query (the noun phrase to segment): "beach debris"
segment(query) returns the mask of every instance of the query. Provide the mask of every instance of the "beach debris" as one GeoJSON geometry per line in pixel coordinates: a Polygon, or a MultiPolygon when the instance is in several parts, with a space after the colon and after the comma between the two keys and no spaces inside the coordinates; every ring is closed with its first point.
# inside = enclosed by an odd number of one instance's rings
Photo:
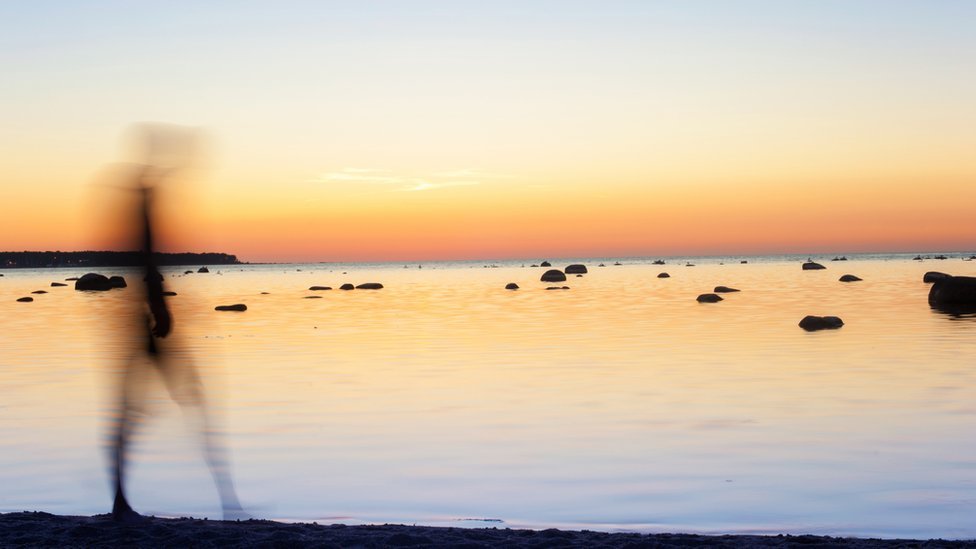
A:
{"type": "Polygon", "coordinates": [[[201,266],[197,271],[197,273],[208,273],[210,272],[208,268],[205,266],[201,266]]]}
{"type": "Polygon", "coordinates": [[[51,287],[63,287],[67,286],[67,284],[59,282],[51,282],[51,287]]]}
{"type": "Polygon", "coordinates": [[[31,297],[22,297],[15,300],[18,302],[32,302],[35,300],[31,297]]]}
{"type": "Polygon", "coordinates": [[[716,286],[713,290],[714,293],[727,293],[740,292],[740,290],[738,289],[733,288],[725,286],[716,286]]]}
{"type": "Polygon", "coordinates": [[[951,275],[945,273],[933,271],[928,271],[923,276],[923,283],[932,283],[952,277],[951,275]]]}
{"type": "Polygon", "coordinates": [[[929,304],[934,307],[955,307],[976,308],[976,277],[960,276],[951,276],[934,282],[930,290],[928,298],[929,304]]]}
{"type": "Polygon", "coordinates": [[[215,307],[215,311],[235,311],[242,312],[247,310],[247,306],[244,304],[234,304],[232,305],[221,305],[215,307]]]}
{"type": "Polygon", "coordinates": [[[339,289],[348,291],[349,290],[354,290],[355,288],[356,287],[352,284],[350,283],[346,283],[341,285],[339,289]]]}
{"type": "Polygon", "coordinates": [[[802,270],[822,270],[827,268],[821,264],[811,261],[803,263],[802,270]]]}
{"type": "Polygon", "coordinates": [[[708,293],[699,295],[696,299],[699,303],[716,303],[722,301],[723,299],[722,297],[714,293],[708,293]]]}
{"type": "Polygon", "coordinates": [[[544,260],[540,263],[540,267],[551,267],[551,266],[550,262],[544,260]]]}
{"type": "Polygon", "coordinates": [[[122,276],[109,276],[109,282],[112,288],[124,288],[128,286],[125,280],[122,276]]]}
{"type": "Polygon", "coordinates": [[[75,283],[75,290],[84,291],[106,291],[110,290],[114,287],[107,276],[96,273],[87,273],[78,279],[75,283]]]}
{"type": "Polygon", "coordinates": [[[356,286],[356,289],[365,290],[378,290],[383,288],[383,284],[374,282],[370,282],[368,283],[363,283],[356,286]]]}
{"type": "Polygon", "coordinates": [[[308,288],[308,290],[313,291],[322,291],[331,290],[333,289],[329,286],[312,286],[308,288]]]}
{"type": "Polygon", "coordinates": [[[657,278],[670,278],[670,277],[669,273],[665,272],[662,272],[657,275],[657,278]]]}
{"type": "Polygon", "coordinates": [[[515,282],[506,284],[505,289],[508,290],[517,290],[520,288],[519,287],[515,282]]]}
{"type": "Polygon", "coordinates": [[[540,280],[543,282],[561,282],[566,281],[566,277],[564,273],[556,269],[552,269],[547,271],[542,275],[540,280]]]}
{"type": "Polygon", "coordinates": [[[851,274],[845,274],[839,278],[840,283],[841,282],[853,282],[862,281],[862,279],[861,278],[851,274]]]}
{"type": "Polygon", "coordinates": [[[567,266],[564,270],[565,274],[586,274],[588,271],[586,266],[582,264],[572,264],[567,266]]]}
{"type": "Polygon", "coordinates": [[[807,315],[797,324],[803,329],[807,331],[815,331],[827,329],[836,329],[841,327],[845,324],[839,317],[833,316],[821,316],[807,315]]]}

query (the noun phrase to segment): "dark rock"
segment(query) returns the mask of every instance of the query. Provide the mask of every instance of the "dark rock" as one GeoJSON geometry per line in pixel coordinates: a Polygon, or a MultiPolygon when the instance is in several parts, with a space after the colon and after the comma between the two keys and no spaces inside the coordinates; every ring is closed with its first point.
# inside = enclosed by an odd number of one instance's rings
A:
{"type": "Polygon", "coordinates": [[[826,267],[818,263],[810,261],[811,262],[805,262],[802,266],[802,270],[821,270],[826,269],[826,267]]]}
{"type": "Polygon", "coordinates": [[[223,305],[215,307],[215,311],[240,311],[242,312],[247,310],[247,306],[244,304],[234,304],[232,305],[223,305]]]}
{"type": "Polygon", "coordinates": [[[723,300],[723,298],[713,293],[705,293],[707,294],[702,294],[697,297],[697,301],[700,303],[715,303],[719,302],[723,300]]]}
{"type": "Polygon", "coordinates": [[[346,283],[341,285],[339,289],[342,290],[354,290],[355,288],[356,287],[352,284],[350,283],[346,283]]]}
{"type": "Polygon", "coordinates": [[[689,267],[693,267],[696,265],[689,262],[684,266],[689,267]]]}
{"type": "Polygon", "coordinates": [[[601,263],[597,266],[600,267],[605,267],[605,264],[601,263]]]}
{"type": "Polygon", "coordinates": [[[365,290],[375,290],[382,289],[383,285],[380,283],[364,283],[356,286],[356,289],[365,290]]]}
{"type": "Polygon", "coordinates": [[[162,292],[163,297],[164,296],[172,297],[173,296],[177,296],[178,294],[176,292],[172,291],[166,291],[162,292]]]}
{"type": "Polygon", "coordinates": [[[620,266],[623,264],[619,262],[616,262],[612,265],[616,266],[620,266]]]}
{"type": "Polygon", "coordinates": [[[957,308],[964,309],[976,308],[976,277],[958,276],[952,276],[934,282],[930,290],[928,298],[929,303],[932,307],[945,309],[950,308],[957,308]]]}
{"type": "Polygon", "coordinates": [[[88,291],[107,291],[113,288],[109,278],[97,273],[87,273],[78,279],[75,283],[75,290],[88,291]]]}
{"type": "Polygon", "coordinates": [[[924,259],[920,256],[918,255],[913,258],[914,261],[921,261],[924,259]]]}
{"type": "Polygon", "coordinates": [[[566,281],[566,277],[563,272],[555,269],[552,269],[545,272],[541,277],[541,281],[546,282],[561,282],[566,281]]]}
{"type": "Polygon", "coordinates": [[[568,266],[564,270],[565,274],[586,274],[588,271],[585,265],[579,264],[573,264],[568,266]]]}
{"type": "Polygon", "coordinates": [[[120,276],[112,276],[109,278],[109,282],[113,288],[124,288],[128,286],[124,278],[120,276]]]}
{"type": "Polygon", "coordinates": [[[533,264],[529,267],[536,268],[540,267],[539,266],[538,264],[533,264]]]}
{"type": "Polygon", "coordinates": [[[68,277],[70,278],[66,278],[65,281],[76,281],[80,278],[76,277],[68,277]]]}
{"type": "Polygon", "coordinates": [[[718,293],[729,293],[738,292],[741,290],[733,288],[724,286],[716,286],[713,290],[713,292],[718,293]]]}
{"type": "Polygon", "coordinates": [[[316,295],[312,295],[314,296],[305,296],[304,299],[322,299],[322,296],[316,295]]]}
{"type": "Polygon", "coordinates": [[[818,316],[808,315],[799,322],[799,327],[807,331],[814,331],[826,329],[836,329],[841,327],[845,324],[839,317],[833,316],[826,316],[822,317],[818,316]]]}
{"type": "Polygon", "coordinates": [[[664,265],[666,261],[662,260],[659,259],[652,262],[653,265],[664,265]]]}
{"type": "Polygon", "coordinates": [[[30,292],[33,294],[44,294],[48,293],[47,291],[43,290],[38,290],[30,292]]]}
{"type": "Polygon", "coordinates": [[[190,270],[186,270],[184,273],[184,275],[193,274],[194,271],[190,270]]]}
{"type": "Polygon", "coordinates": [[[540,267],[550,267],[551,265],[548,261],[544,261],[540,263],[540,267]]]}
{"type": "Polygon", "coordinates": [[[944,260],[948,259],[948,257],[944,255],[939,255],[934,257],[935,260],[944,260]]]}
{"type": "Polygon", "coordinates": [[[32,302],[35,300],[31,297],[22,297],[15,300],[18,302],[32,302]]]}
{"type": "Polygon", "coordinates": [[[259,294],[264,295],[270,295],[270,293],[268,292],[262,292],[259,294]]]}
{"type": "Polygon", "coordinates": [[[546,290],[566,290],[571,289],[567,286],[563,286],[561,287],[555,286],[549,286],[551,287],[547,287],[546,290]]]}
{"type": "Polygon", "coordinates": [[[68,285],[60,282],[51,282],[51,287],[64,287],[68,285]]]}
{"type": "Polygon", "coordinates": [[[854,275],[848,274],[846,274],[839,278],[839,281],[844,282],[851,282],[862,281],[862,279],[854,275]]]}
{"type": "Polygon", "coordinates": [[[209,273],[209,269],[207,267],[203,266],[204,267],[200,267],[197,271],[197,273],[209,273]]]}
{"type": "Polygon", "coordinates": [[[508,283],[505,287],[506,290],[515,290],[519,289],[519,286],[515,283],[508,283]]]}
{"type": "Polygon", "coordinates": [[[923,277],[923,283],[932,283],[950,278],[953,276],[942,272],[931,271],[925,273],[923,277]]]}
{"type": "Polygon", "coordinates": [[[669,273],[665,272],[662,272],[657,275],[657,278],[670,278],[670,277],[669,273]]]}
{"type": "Polygon", "coordinates": [[[741,259],[740,264],[746,264],[749,262],[746,260],[742,260],[741,259]]]}
{"type": "Polygon", "coordinates": [[[839,257],[835,257],[830,261],[846,261],[848,260],[846,256],[843,256],[839,257]]]}
{"type": "Polygon", "coordinates": [[[312,286],[308,288],[311,291],[319,291],[332,290],[332,288],[328,286],[312,286]]]}

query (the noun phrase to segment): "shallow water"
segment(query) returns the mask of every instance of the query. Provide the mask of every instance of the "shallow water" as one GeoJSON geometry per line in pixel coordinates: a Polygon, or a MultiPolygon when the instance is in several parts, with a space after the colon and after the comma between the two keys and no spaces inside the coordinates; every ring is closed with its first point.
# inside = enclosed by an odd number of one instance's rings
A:
{"type": "MultiPolygon", "coordinates": [[[[698,258],[669,260],[665,267],[634,259],[590,259],[585,277],[569,277],[567,291],[544,291],[540,270],[511,261],[489,269],[473,263],[402,265],[272,265],[212,268],[211,274],[166,272],[176,324],[173,345],[200,370],[232,455],[235,478],[244,505],[261,518],[352,523],[371,522],[707,532],[776,532],[960,538],[976,535],[976,315],[949,316],[929,309],[922,275],[927,269],[974,276],[976,261],[911,261],[909,256],[852,256],[850,262],[824,262],[827,271],[801,271],[797,258],[698,258]],[[846,322],[841,330],[806,333],[796,323],[806,314],[838,315],[846,322]],[[720,284],[742,289],[718,304],[698,304],[694,298],[720,284]],[[382,282],[380,291],[307,291],[308,286],[382,282]],[[245,313],[214,312],[215,304],[247,303],[245,313]],[[844,273],[858,274],[864,282],[838,283],[844,273]],[[503,290],[508,281],[520,284],[519,291],[503,290]]],[[[0,291],[0,511],[41,510],[64,514],[96,514],[111,507],[103,441],[116,376],[132,346],[123,315],[138,288],[95,294],[48,286],[83,270],[3,270],[0,291]],[[29,303],[14,302],[36,288],[50,291],[29,303]]],[[[133,459],[130,494],[134,507],[145,513],[220,517],[219,503],[189,422],[157,382],[133,459]]]]}

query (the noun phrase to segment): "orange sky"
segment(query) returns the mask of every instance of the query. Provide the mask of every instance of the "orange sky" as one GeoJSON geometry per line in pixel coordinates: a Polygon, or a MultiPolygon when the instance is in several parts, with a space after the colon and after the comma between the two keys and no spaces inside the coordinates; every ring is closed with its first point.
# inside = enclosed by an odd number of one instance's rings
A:
{"type": "Polygon", "coordinates": [[[200,126],[208,135],[195,178],[166,185],[166,248],[175,251],[225,251],[248,261],[419,260],[466,258],[975,250],[976,146],[976,44],[967,26],[976,8],[937,2],[922,13],[898,1],[853,12],[831,2],[800,6],[757,2],[755,13],[714,2],[706,11],[686,4],[618,2],[612,11],[575,6],[557,10],[514,4],[490,7],[428,5],[344,8],[305,3],[288,14],[255,6],[211,5],[194,12],[124,9],[108,12],[65,6],[54,20],[41,8],[4,8],[0,32],[8,43],[5,69],[10,85],[0,89],[0,249],[86,249],[110,246],[112,207],[103,184],[106,166],[124,159],[120,138],[133,121],[154,120],[200,126]]]}

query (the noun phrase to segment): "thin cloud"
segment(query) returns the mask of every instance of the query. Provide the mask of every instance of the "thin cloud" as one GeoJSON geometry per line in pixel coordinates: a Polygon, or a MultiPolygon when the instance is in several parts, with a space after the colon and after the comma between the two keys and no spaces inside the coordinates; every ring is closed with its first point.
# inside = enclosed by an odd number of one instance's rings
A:
{"type": "Polygon", "coordinates": [[[400,191],[413,192],[425,191],[447,187],[479,185],[480,181],[457,181],[439,182],[435,183],[419,180],[412,185],[406,188],[397,189],[400,191]]]}
{"type": "Polygon", "coordinates": [[[504,179],[512,177],[507,175],[488,173],[473,169],[463,169],[450,171],[434,172],[428,176],[416,177],[408,177],[396,175],[390,170],[384,169],[348,167],[341,170],[323,173],[308,182],[324,184],[367,184],[396,186],[389,191],[400,192],[419,192],[451,187],[480,185],[483,180],[504,179]]]}

